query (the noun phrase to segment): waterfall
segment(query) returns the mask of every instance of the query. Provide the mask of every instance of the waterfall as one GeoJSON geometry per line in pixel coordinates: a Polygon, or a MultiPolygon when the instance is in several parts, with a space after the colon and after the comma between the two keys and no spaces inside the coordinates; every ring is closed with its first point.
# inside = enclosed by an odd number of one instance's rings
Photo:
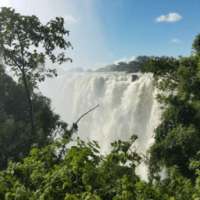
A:
{"type": "Polygon", "coordinates": [[[118,139],[125,140],[129,139],[134,134],[138,135],[138,140],[136,146],[139,151],[144,153],[153,142],[153,138],[154,130],[159,123],[160,115],[160,109],[155,97],[157,92],[153,85],[153,79],[152,74],[137,74],[138,79],[132,81],[132,74],[121,73],[67,73],[54,79],[47,80],[41,87],[42,93],[52,100],[52,106],[65,122],[71,123],[77,120],[81,114],[85,112],[95,105],[99,104],[100,106],[80,121],[78,135],[85,140],[95,140],[99,142],[102,152],[108,152],[110,147],[110,143],[118,139]]]}

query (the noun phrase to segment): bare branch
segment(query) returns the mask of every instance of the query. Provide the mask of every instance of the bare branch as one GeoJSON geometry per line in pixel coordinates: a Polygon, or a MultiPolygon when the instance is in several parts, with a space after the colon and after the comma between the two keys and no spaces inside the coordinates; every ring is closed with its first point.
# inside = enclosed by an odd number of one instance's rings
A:
{"type": "Polygon", "coordinates": [[[81,119],[88,114],[100,106],[99,105],[98,103],[97,105],[89,110],[85,113],[81,115],[75,123],[76,124],[78,124],[81,119]]]}

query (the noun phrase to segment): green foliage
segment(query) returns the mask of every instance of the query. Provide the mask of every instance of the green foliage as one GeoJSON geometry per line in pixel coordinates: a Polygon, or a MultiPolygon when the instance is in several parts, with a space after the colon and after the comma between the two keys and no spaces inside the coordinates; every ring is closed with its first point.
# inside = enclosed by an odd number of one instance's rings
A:
{"type": "Polygon", "coordinates": [[[28,157],[17,163],[10,162],[8,168],[4,171],[0,171],[0,199],[5,200],[37,200],[35,199],[44,200],[48,199],[55,200],[107,200],[145,200],[149,199],[156,200],[186,200],[191,199],[196,200],[199,196],[199,176],[200,178],[199,169],[200,163],[198,158],[193,161],[192,165],[198,175],[195,185],[188,179],[182,176],[176,168],[168,169],[165,179],[152,182],[143,182],[135,172],[136,167],[140,164],[141,158],[131,147],[137,137],[133,137],[130,141],[120,141],[114,142],[110,153],[102,156],[99,152],[99,146],[95,141],[86,143],[78,139],[76,143],[69,148],[68,141],[62,140],[57,141],[43,148],[33,148],[28,157]],[[63,145],[63,144],[67,146],[61,159],[58,155],[63,145]]]}
{"type": "Polygon", "coordinates": [[[6,65],[10,66],[19,78],[23,79],[23,73],[25,73],[27,78],[32,85],[32,86],[36,86],[37,81],[43,81],[46,76],[51,76],[55,74],[55,70],[49,69],[44,65],[47,58],[54,63],[62,63],[70,58],[66,58],[64,52],[55,53],[60,49],[63,50],[71,46],[70,42],[65,40],[64,36],[69,34],[69,31],[65,30],[64,25],[64,19],[57,17],[43,25],[37,17],[33,15],[31,16],[22,15],[9,8],[3,7],[0,13],[0,41],[1,55],[6,65]]]}
{"type": "Polygon", "coordinates": [[[136,184],[139,179],[135,172],[135,168],[139,163],[141,158],[139,156],[135,151],[131,151],[130,147],[135,139],[135,138],[127,142],[118,141],[112,144],[112,150],[110,154],[104,156],[99,153],[99,145],[95,142],[90,142],[87,144],[78,139],[76,145],[65,149],[65,155],[59,160],[59,152],[63,142],[56,142],[43,148],[33,148],[29,156],[19,163],[10,163],[7,170],[0,172],[0,196],[2,200],[7,199],[59,199],[108,199],[135,199],[136,191],[135,192],[136,184]]]}
{"type": "MultiPolygon", "coordinates": [[[[143,69],[144,72],[152,72],[155,78],[155,84],[160,91],[158,97],[163,109],[163,113],[161,123],[155,131],[155,142],[150,151],[150,171],[151,175],[163,167],[171,167],[175,166],[178,168],[182,175],[194,179],[195,176],[194,171],[189,168],[190,160],[194,158],[200,149],[200,123],[199,125],[200,118],[200,114],[199,110],[200,100],[200,58],[198,54],[187,57],[181,57],[177,59],[173,58],[163,57],[159,58],[159,57],[151,58],[148,63],[143,69]]],[[[197,44],[198,36],[193,44],[197,44]]]]}
{"type": "Polygon", "coordinates": [[[17,161],[24,157],[28,154],[30,149],[32,145],[38,146],[42,146],[46,145],[51,142],[57,130],[61,133],[66,132],[67,124],[66,124],[59,120],[59,116],[53,113],[50,107],[50,100],[38,94],[34,93],[33,98],[33,104],[35,108],[35,113],[36,131],[34,135],[31,134],[31,129],[29,121],[28,107],[27,103],[25,99],[25,93],[22,85],[14,82],[12,78],[7,75],[4,70],[3,66],[0,66],[0,162],[0,169],[5,168],[9,160],[17,161]]]}
{"type": "Polygon", "coordinates": [[[59,116],[53,113],[50,107],[50,100],[34,92],[38,82],[44,81],[45,77],[51,77],[56,75],[56,70],[47,66],[45,62],[48,60],[54,63],[60,64],[71,59],[67,58],[64,51],[71,46],[70,42],[66,40],[66,36],[70,32],[64,29],[64,19],[58,17],[50,21],[43,25],[36,16],[28,16],[17,13],[14,9],[3,7],[0,12],[0,39],[1,59],[6,66],[10,70],[14,73],[18,79],[18,83],[14,82],[5,72],[3,65],[0,66],[0,150],[0,168],[5,168],[9,160],[17,161],[27,155],[32,145],[39,146],[43,146],[49,144],[54,136],[58,132],[65,133],[68,125],[59,120],[59,116]]]}
{"type": "Polygon", "coordinates": [[[53,63],[57,63],[60,64],[66,61],[71,59],[66,56],[64,51],[71,46],[70,42],[66,40],[65,36],[69,34],[69,31],[65,30],[64,25],[64,19],[57,17],[43,25],[37,17],[33,15],[31,16],[22,15],[14,11],[14,9],[3,7],[0,12],[0,43],[1,57],[5,65],[9,67],[23,84],[26,96],[25,97],[27,101],[29,108],[28,112],[29,114],[29,119],[31,127],[31,134],[34,135],[36,127],[34,119],[34,106],[32,101],[33,97],[33,89],[37,87],[37,83],[45,80],[45,77],[51,77],[56,75],[56,70],[52,68],[47,68],[45,63],[47,59],[53,63]]]}
{"type": "Polygon", "coordinates": [[[200,34],[198,35],[197,35],[193,43],[193,49],[195,53],[200,55],[200,34]]]}

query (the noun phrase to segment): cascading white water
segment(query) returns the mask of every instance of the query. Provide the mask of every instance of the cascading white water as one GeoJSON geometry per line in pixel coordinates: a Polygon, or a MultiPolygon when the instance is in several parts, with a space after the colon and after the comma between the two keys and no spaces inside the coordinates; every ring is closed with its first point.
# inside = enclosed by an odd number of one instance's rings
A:
{"type": "Polygon", "coordinates": [[[156,90],[153,86],[153,78],[151,74],[138,74],[138,79],[132,82],[132,75],[124,73],[66,73],[66,74],[47,81],[43,84],[41,86],[42,93],[47,96],[52,100],[52,104],[56,112],[61,115],[62,119],[67,122],[71,123],[77,120],[79,116],[97,104],[101,105],[79,122],[79,134],[81,138],[98,141],[101,147],[102,152],[108,152],[110,147],[110,143],[118,139],[127,140],[134,134],[138,135],[137,147],[138,151],[145,152],[153,142],[153,133],[156,126],[158,125],[160,117],[160,112],[159,105],[155,98],[156,90]]]}

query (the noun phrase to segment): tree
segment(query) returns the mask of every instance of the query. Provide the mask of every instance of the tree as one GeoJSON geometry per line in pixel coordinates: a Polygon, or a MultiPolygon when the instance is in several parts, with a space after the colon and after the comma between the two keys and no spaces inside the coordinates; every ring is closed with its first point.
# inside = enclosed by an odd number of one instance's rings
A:
{"type": "Polygon", "coordinates": [[[50,106],[50,100],[42,95],[33,92],[33,97],[32,102],[35,109],[34,111],[35,115],[35,130],[34,138],[31,132],[31,127],[29,121],[29,116],[28,109],[26,105],[26,95],[22,83],[16,83],[11,77],[6,74],[2,65],[0,65],[0,162],[0,169],[5,169],[9,161],[18,161],[22,159],[27,156],[30,150],[32,145],[40,147],[44,146],[48,144],[53,140],[56,133],[61,135],[65,132],[66,137],[70,137],[70,133],[67,133],[67,124],[61,121],[58,115],[53,112],[50,106]]]}
{"type": "MultiPolygon", "coordinates": [[[[163,111],[160,125],[155,129],[155,142],[150,149],[150,168],[151,174],[163,167],[168,168],[176,166],[182,175],[191,179],[195,179],[195,171],[190,168],[190,160],[194,158],[200,149],[200,123],[199,125],[200,117],[200,67],[199,63],[200,59],[200,54],[196,54],[188,57],[171,58],[167,57],[153,57],[143,69],[144,72],[152,72],[154,76],[156,85],[159,90],[158,99],[163,109],[163,111]]],[[[198,35],[194,42],[195,48],[198,52],[198,42],[200,37],[198,35]]]]}
{"type": "Polygon", "coordinates": [[[3,7],[0,13],[0,53],[2,57],[5,64],[11,68],[11,69],[22,83],[23,83],[26,95],[27,103],[29,110],[29,116],[31,125],[32,135],[34,132],[35,127],[34,120],[33,105],[32,101],[33,95],[33,89],[37,86],[37,82],[44,81],[45,77],[51,77],[57,74],[56,73],[55,69],[51,69],[46,67],[45,62],[47,59],[54,63],[60,64],[68,60],[72,60],[66,56],[64,51],[71,46],[70,42],[66,40],[65,36],[69,35],[69,31],[66,30],[64,26],[64,19],[57,17],[43,25],[37,17],[33,15],[31,16],[22,15],[14,11],[14,9],[3,7]]]}
{"type": "Polygon", "coordinates": [[[193,43],[193,50],[194,50],[196,54],[200,55],[200,34],[198,35],[197,35],[193,43]]]}

